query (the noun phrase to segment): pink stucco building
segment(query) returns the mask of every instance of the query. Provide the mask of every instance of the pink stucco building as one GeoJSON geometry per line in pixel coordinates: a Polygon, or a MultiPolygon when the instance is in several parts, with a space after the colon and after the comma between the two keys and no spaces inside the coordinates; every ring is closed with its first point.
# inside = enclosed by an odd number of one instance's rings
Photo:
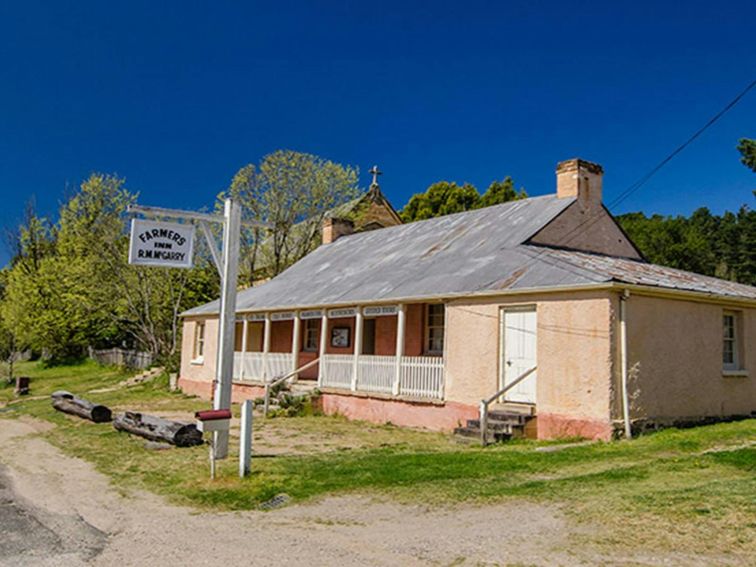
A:
{"type": "MultiPolygon", "coordinates": [[[[268,283],[239,292],[233,399],[260,396],[265,382],[318,360],[298,375],[299,382],[315,384],[321,390],[324,410],[357,419],[444,430],[475,431],[484,410],[489,422],[507,434],[521,432],[542,438],[576,435],[604,439],[626,429],[747,415],[756,411],[756,288],[648,263],[602,204],[602,168],[575,158],[558,164],[556,193],[420,222],[354,233],[349,222],[327,219],[323,245],[268,283]]],[[[182,390],[210,398],[215,370],[219,304],[213,302],[185,312],[180,383],[182,390]]]]}

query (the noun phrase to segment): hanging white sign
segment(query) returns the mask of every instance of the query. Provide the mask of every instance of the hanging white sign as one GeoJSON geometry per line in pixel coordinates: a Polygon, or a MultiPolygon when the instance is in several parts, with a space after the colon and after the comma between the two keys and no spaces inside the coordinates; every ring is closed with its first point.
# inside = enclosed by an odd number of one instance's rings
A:
{"type": "Polygon", "coordinates": [[[356,315],[356,308],[339,308],[335,309],[332,309],[327,312],[329,318],[341,318],[352,317],[356,315]]]}
{"type": "Polygon", "coordinates": [[[292,320],[295,316],[294,312],[277,312],[271,314],[271,320],[275,321],[279,321],[292,320]]]}
{"type": "Polygon", "coordinates": [[[322,310],[310,310],[306,311],[302,311],[300,314],[300,318],[304,320],[311,319],[317,319],[322,318],[323,312],[322,310]]]}
{"type": "Polygon", "coordinates": [[[394,315],[397,313],[397,305],[391,305],[389,306],[371,306],[363,308],[363,314],[367,317],[383,316],[394,315]]]}
{"type": "Polygon", "coordinates": [[[129,252],[129,263],[136,265],[185,268],[191,268],[193,264],[193,246],[195,229],[194,225],[153,221],[141,219],[132,219],[129,252]]]}

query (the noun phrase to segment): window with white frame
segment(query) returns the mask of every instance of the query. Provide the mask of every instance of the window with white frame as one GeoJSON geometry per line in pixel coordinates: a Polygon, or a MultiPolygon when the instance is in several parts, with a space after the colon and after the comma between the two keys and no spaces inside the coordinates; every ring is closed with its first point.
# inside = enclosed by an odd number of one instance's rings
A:
{"type": "Polygon", "coordinates": [[[723,370],[740,370],[739,341],[740,341],[739,332],[739,313],[730,311],[725,311],[723,315],[723,370]]]}
{"type": "Polygon", "coordinates": [[[198,322],[195,324],[194,349],[194,360],[202,360],[204,355],[205,329],[205,322],[198,322]]]}
{"type": "Polygon", "coordinates": [[[445,308],[444,304],[428,304],[426,311],[426,334],[425,353],[431,355],[442,355],[444,347],[445,323],[445,308]]]}
{"type": "Polygon", "coordinates": [[[318,336],[320,323],[320,319],[306,319],[305,324],[303,342],[303,350],[307,352],[317,352],[318,348],[318,336]]]}

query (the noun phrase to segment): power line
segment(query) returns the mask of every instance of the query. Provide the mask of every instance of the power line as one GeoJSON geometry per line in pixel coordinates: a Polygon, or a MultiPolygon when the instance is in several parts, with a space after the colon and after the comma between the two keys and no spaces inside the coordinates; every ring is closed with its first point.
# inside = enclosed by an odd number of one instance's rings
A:
{"type": "Polygon", "coordinates": [[[618,195],[616,199],[609,204],[609,207],[616,206],[641,187],[656,173],[689,145],[730,110],[739,103],[742,98],[756,85],[756,78],[752,82],[698,130],[646,174],[618,195]]]}
{"type": "MultiPolygon", "coordinates": [[[[756,78],[735,97],[691,136],[644,175],[619,194],[607,207],[613,207],[620,203],[639,189],[654,175],[702,134],[742,100],[747,93],[756,86],[756,78]]],[[[562,242],[563,246],[570,243],[593,224],[603,218],[602,215],[595,215],[588,218],[574,227],[564,235],[562,242]]],[[[544,249],[525,263],[521,268],[526,268],[543,256],[549,253],[550,249],[544,249]]]]}

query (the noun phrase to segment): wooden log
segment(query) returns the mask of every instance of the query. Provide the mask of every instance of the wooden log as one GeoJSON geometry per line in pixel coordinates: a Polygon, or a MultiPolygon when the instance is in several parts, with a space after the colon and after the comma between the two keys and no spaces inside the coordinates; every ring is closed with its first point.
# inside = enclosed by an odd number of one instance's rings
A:
{"type": "Polygon", "coordinates": [[[178,422],[164,419],[156,416],[147,415],[135,412],[127,412],[116,415],[113,424],[117,430],[127,432],[154,441],[166,442],[181,447],[197,446],[203,443],[202,433],[198,431],[195,424],[178,422]]]}
{"type": "Polygon", "coordinates": [[[87,400],[77,397],[72,393],[65,391],[56,391],[51,395],[53,407],[57,410],[99,423],[108,422],[112,420],[112,414],[110,409],[103,405],[95,404],[87,400]]]}

